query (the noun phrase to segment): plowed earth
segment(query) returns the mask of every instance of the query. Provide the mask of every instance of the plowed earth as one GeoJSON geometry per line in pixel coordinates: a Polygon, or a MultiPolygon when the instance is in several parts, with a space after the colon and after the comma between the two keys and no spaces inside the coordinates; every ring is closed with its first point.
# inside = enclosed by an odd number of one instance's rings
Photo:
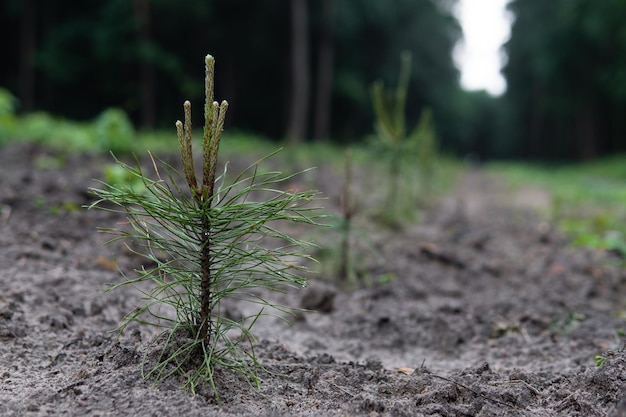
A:
{"type": "MultiPolygon", "coordinates": [[[[280,301],[321,311],[303,314],[290,326],[270,317],[256,324],[256,353],[270,374],[262,374],[262,386],[257,392],[235,374],[218,370],[217,381],[223,404],[217,404],[209,388],[203,386],[195,396],[180,388],[180,380],[173,378],[155,385],[141,376],[142,359],[149,351],[157,330],[135,325],[118,339],[111,331],[141,296],[130,287],[103,294],[104,284],[119,281],[112,254],[125,271],[141,266],[141,259],[119,246],[101,246],[107,237],[95,231],[98,226],[111,227],[125,218],[106,212],[81,209],[93,199],[87,192],[110,158],[84,156],[62,157],[36,146],[23,144],[0,148],[0,415],[31,416],[238,416],[626,416],[626,356],[619,330],[626,328],[626,277],[616,254],[571,247],[565,237],[536,215],[535,209],[549,205],[549,195],[534,189],[511,190],[486,172],[467,170],[452,193],[424,212],[419,223],[396,231],[377,226],[363,218],[357,220],[357,271],[369,284],[338,290],[326,274],[315,276],[310,287],[288,295],[280,301]]],[[[329,211],[337,210],[341,173],[321,167],[312,181],[327,197],[329,211]]],[[[320,233],[317,243],[324,246],[331,233],[320,233]]]]}

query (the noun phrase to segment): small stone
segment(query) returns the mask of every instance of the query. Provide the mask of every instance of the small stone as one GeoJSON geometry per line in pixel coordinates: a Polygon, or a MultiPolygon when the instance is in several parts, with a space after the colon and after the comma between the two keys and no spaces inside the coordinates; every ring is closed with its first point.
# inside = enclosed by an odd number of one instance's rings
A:
{"type": "Polygon", "coordinates": [[[323,313],[331,313],[334,309],[334,302],[337,292],[335,288],[327,284],[316,282],[312,282],[310,286],[306,289],[305,289],[301,299],[301,307],[308,310],[314,310],[323,313]]]}

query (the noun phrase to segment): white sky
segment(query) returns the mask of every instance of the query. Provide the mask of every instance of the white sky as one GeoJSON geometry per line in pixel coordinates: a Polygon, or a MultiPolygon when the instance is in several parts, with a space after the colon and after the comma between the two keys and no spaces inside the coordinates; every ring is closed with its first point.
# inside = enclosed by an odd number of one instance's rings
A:
{"type": "Polygon", "coordinates": [[[506,90],[506,83],[500,72],[501,68],[505,61],[501,49],[502,44],[509,39],[511,19],[510,14],[504,9],[508,0],[460,0],[455,11],[464,31],[464,41],[455,47],[454,55],[455,61],[461,72],[461,84],[464,89],[471,90],[486,90],[493,95],[500,95],[506,90]]]}

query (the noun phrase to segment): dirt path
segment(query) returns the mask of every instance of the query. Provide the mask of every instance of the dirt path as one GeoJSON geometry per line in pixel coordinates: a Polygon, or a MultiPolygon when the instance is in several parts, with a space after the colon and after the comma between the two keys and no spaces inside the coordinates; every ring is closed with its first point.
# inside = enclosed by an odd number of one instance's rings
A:
{"type": "MultiPolygon", "coordinates": [[[[222,371],[218,376],[223,405],[217,405],[205,386],[195,397],[180,389],[175,379],[155,386],[141,378],[141,361],[155,330],[135,327],[116,341],[110,331],[134,305],[138,295],[129,289],[102,294],[103,284],[118,280],[109,249],[100,247],[105,238],[94,229],[121,220],[109,214],[77,209],[90,200],[85,191],[100,174],[101,160],[87,157],[59,158],[34,146],[20,145],[0,150],[0,415],[33,416],[55,415],[316,416],[626,416],[626,356],[619,331],[626,328],[626,277],[612,255],[569,247],[566,240],[530,210],[549,206],[549,197],[539,189],[513,193],[496,180],[478,171],[466,173],[455,192],[423,216],[420,224],[395,233],[361,225],[359,272],[374,285],[350,291],[338,291],[319,277],[310,288],[286,297],[289,304],[315,304],[315,295],[331,295],[334,301],[329,312],[306,314],[289,327],[270,319],[259,322],[257,355],[272,374],[264,375],[260,391],[251,390],[238,376],[222,371]],[[604,364],[599,368],[593,359],[601,353],[604,364]]],[[[332,196],[336,179],[319,177],[317,187],[332,196]]],[[[117,259],[123,267],[138,266],[136,258],[123,251],[117,259]]]]}

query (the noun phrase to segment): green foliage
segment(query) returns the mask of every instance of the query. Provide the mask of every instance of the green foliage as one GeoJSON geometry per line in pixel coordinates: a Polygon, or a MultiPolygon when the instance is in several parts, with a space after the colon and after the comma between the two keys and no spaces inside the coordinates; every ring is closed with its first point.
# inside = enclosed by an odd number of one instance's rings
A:
{"type": "MultiPolygon", "coordinates": [[[[626,336],[626,332],[623,328],[619,328],[615,330],[615,340],[611,348],[608,353],[609,355],[611,352],[611,350],[622,350],[626,349],[626,340],[624,339],[626,336]]],[[[601,367],[605,365],[607,357],[607,352],[602,353],[594,355],[594,362],[597,367],[601,367]]]]}
{"type": "Polygon", "coordinates": [[[51,216],[56,216],[63,213],[68,213],[77,212],[80,210],[80,206],[73,201],[69,200],[65,200],[60,202],[56,202],[48,201],[45,197],[41,196],[37,196],[32,201],[33,205],[39,210],[46,213],[51,216]]]}
{"type": "Polygon", "coordinates": [[[606,359],[606,357],[600,354],[596,354],[594,357],[594,362],[598,368],[604,366],[606,359]]]}
{"type": "Polygon", "coordinates": [[[136,177],[132,170],[128,170],[125,166],[119,163],[109,164],[104,166],[103,171],[105,183],[113,186],[120,187],[127,186],[135,190],[138,194],[146,191],[144,183],[141,179],[136,177]]]}
{"type": "Polygon", "coordinates": [[[393,225],[405,219],[412,219],[415,215],[417,192],[413,183],[417,182],[414,175],[416,166],[421,172],[420,180],[425,186],[425,191],[429,191],[436,159],[436,139],[432,122],[431,110],[427,109],[423,111],[419,121],[414,129],[409,134],[405,120],[406,106],[411,64],[411,54],[405,51],[401,57],[401,64],[399,80],[395,92],[385,91],[383,83],[379,82],[374,83],[371,90],[372,101],[376,118],[375,127],[377,135],[373,146],[376,153],[388,157],[389,169],[389,176],[388,191],[384,214],[385,220],[393,225]]]}
{"type": "Polygon", "coordinates": [[[100,116],[90,123],[71,121],[56,117],[44,112],[36,112],[19,117],[7,112],[4,119],[0,116],[0,144],[16,141],[33,141],[49,147],[63,153],[77,152],[102,153],[113,151],[119,155],[142,151],[147,148],[170,152],[175,151],[175,145],[168,141],[168,135],[157,131],[135,133],[134,129],[127,116],[118,109],[106,109],[100,116]]]}
{"type": "Polygon", "coordinates": [[[3,88],[0,88],[0,145],[14,134],[16,127],[15,102],[15,97],[7,90],[3,88]]]}
{"type": "Polygon", "coordinates": [[[66,150],[70,149],[74,152],[84,152],[93,149],[95,140],[91,125],[84,123],[71,122],[60,118],[56,118],[44,112],[37,112],[25,116],[19,120],[19,138],[23,138],[45,144],[57,149],[66,150]]]}
{"type": "Polygon", "coordinates": [[[503,97],[493,97],[486,91],[466,91],[449,101],[449,105],[454,108],[455,114],[454,120],[448,121],[448,129],[454,129],[454,135],[457,139],[455,146],[456,153],[465,156],[473,155],[483,159],[489,159],[506,157],[512,155],[516,145],[511,141],[511,132],[507,131],[514,126],[507,125],[507,119],[509,115],[509,110],[503,97]]]}
{"type": "Polygon", "coordinates": [[[456,120],[461,116],[454,104],[461,92],[458,82],[458,72],[452,59],[452,52],[462,33],[458,23],[446,5],[428,0],[398,0],[391,6],[387,3],[374,0],[355,1],[337,0],[336,5],[335,29],[336,61],[335,92],[337,105],[333,105],[333,113],[337,120],[337,135],[345,136],[366,135],[367,131],[362,130],[361,126],[368,128],[372,115],[370,98],[361,86],[370,84],[374,80],[381,79],[391,83],[397,76],[397,57],[408,50],[417,64],[411,67],[409,76],[412,81],[408,87],[406,104],[409,114],[415,114],[425,107],[431,107],[436,116],[440,134],[447,146],[455,149],[463,130],[456,130],[456,120]]]}
{"type": "Polygon", "coordinates": [[[588,163],[544,166],[538,165],[506,163],[491,164],[490,168],[508,180],[515,187],[523,186],[528,184],[545,188],[551,195],[551,208],[544,216],[571,236],[574,244],[598,249],[611,250],[624,257],[626,252],[626,157],[621,155],[588,163]]]}
{"type": "MultiPolygon", "coordinates": [[[[289,50],[289,2],[251,2],[227,1],[187,0],[183,2],[108,0],[99,2],[47,2],[33,9],[37,41],[34,53],[34,107],[76,120],[90,120],[107,107],[121,108],[137,123],[141,117],[142,89],[148,84],[141,70],[142,65],[149,67],[158,93],[154,95],[156,128],[165,128],[175,115],[168,104],[186,96],[193,101],[202,97],[202,83],[193,77],[196,56],[209,48],[223,59],[222,70],[225,75],[218,87],[237,98],[236,127],[272,138],[281,138],[284,134],[287,112],[275,112],[275,107],[288,108],[285,80],[289,79],[289,60],[285,52],[289,50]],[[148,37],[142,36],[142,20],[150,21],[148,37]],[[140,4],[149,5],[144,17],[140,4]]],[[[331,27],[334,67],[332,103],[331,137],[344,142],[357,141],[369,132],[372,112],[367,86],[378,77],[389,81],[396,76],[395,58],[404,50],[410,50],[417,62],[424,63],[412,67],[408,109],[417,111],[424,106],[433,108],[443,143],[454,147],[463,131],[454,121],[459,116],[454,105],[459,91],[457,70],[452,59],[452,51],[462,34],[448,1],[416,0],[395,0],[392,5],[378,0],[334,0],[332,14],[323,13],[323,2],[308,2],[312,82],[316,83],[317,55],[325,28],[331,27]]],[[[27,3],[13,0],[11,10],[0,16],[0,28],[7,39],[17,39],[5,44],[5,57],[20,57],[20,36],[27,3]]],[[[18,73],[18,65],[5,65],[0,68],[0,83],[16,93],[26,72],[18,73]]]]}
{"type": "Polygon", "coordinates": [[[626,123],[623,115],[626,103],[626,36],[623,23],[626,18],[626,3],[620,0],[557,0],[551,1],[531,0],[516,0],[508,3],[515,16],[511,37],[506,46],[508,62],[504,70],[508,87],[505,104],[511,113],[506,136],[512,139],[520,156],[549,159],[577,158],[586,159],[626,149],[622,139],[626,123]]]}
{"type": "Polygon", "coordinates": [[[100,149],[107,149],[114,153],[123,153],[132,148],[132,143],[135,139],[135,133],[133,125],[124,111],[117,108],[109,108],[101,113],[94,122],[95,133],[97,142],[100,149]]]}
{"type": "Polygon", "coordinates": [[[566,336],[579,327],[582,322],[586,319],[585,315],[573,311],[569,311],[563,314],[553,317],[548,327],[551,332],[558,335],[566,336]]]}
{"type": "Polygon", "coordinates": [[[302,275],[310,258],[305,251],[312,245],[282,232],[280,224],[286,222],[315,224],[316,209],[308,206],[318,193],[311,191],[284,191],[276,186],[294,177],[273,171],[260,172],[258,161],[242,172],[231,181],[227,181],[226,170],[216,177],[217,159],[227,104],[213,101],[213,57],[206,56],[206,96],[202,167],[202,182],[198,181],[193,163],[191,119],[191,104],[185,101],[185,119],[176,123],[183,168],[182,174],[166,163],[152,158],[155,178],[149,178],[138,163],[136,169],[119,162],[126,172],[145,186],[141,191],[127,184],[103,184],[104,189],[92,189],[99,199],[91,206],[106,209],[103,203],[110,202],[119,208],[107,209],[124,213],[129,217],[130,229],[103,229],[116,235],[115,239],[131,240],[141,248],[136,253],[145,258],[150,266],[136,271],[136,277],[128,277],[111,288],[147,283],[150,288],[142,290],[144,303],[127,315],[119,328],[122,332],[130,322],[147,323],[167,328],[157,363],[146,369],[145,377],[159,381],[176,374],[184,378],[189,389],[194,393],[199,383],[207,380],[219,401],[215,378],[216,368],[228,368],[240,373],[253,385],[259,385],[258,371],[261,366],[254,354],[255,339],[251,331],[252,327],[261,316],[267,314],[290,313],[291,308],[274,304],[268,297],[268,293],[307,285],[302,275]],[[259,305],[257,312],[234,318],[226,314],[224,303],[230,300],[259,305]],[[268,239],[279,243],[277,247],[267,246],[268,239]]]}
{"type": "Polygon", "coordinates": [[[419,180],[422,187],[420,194],[424,199],[428,200],[432,195],[434,183],[434,177],[436,173],[437,161],[439,157],[438,152],[438,145],[432,119],[432,113],[430,109],[426,109],[422,113],[414,134],[417,139],[416,148],[416,161],[418,170],[420,174],[419,180]]]}

